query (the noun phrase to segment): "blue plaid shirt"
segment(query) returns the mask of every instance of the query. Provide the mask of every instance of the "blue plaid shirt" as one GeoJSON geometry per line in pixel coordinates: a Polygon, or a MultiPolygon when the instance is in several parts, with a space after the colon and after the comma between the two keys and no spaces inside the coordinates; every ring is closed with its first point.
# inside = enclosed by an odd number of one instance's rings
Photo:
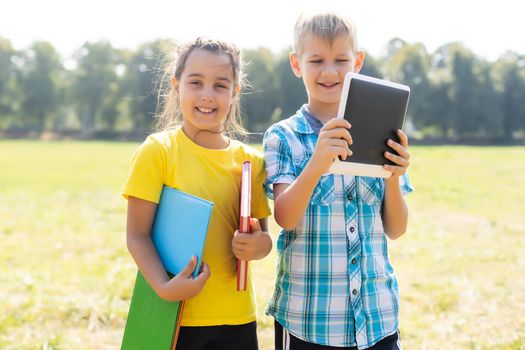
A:
{"type": "MultiPolygon", "coordinates": [[[[304,216],[294,230],[280,232],[277,243],[278,257],[276,287],[266,311],[294,336],[310,343],[342,347],[356,346],[360,349],[371,347],[375,343],[398,330],[398,285],[387,253],[387,242],[383,227],[381,215],[385,184],[382,178],[360,177],[325,174],[320,179],[314,190],[304,216]]],[[[304,106],[295,115],[272,126],[265,134],[263,143],[267,173],[265,187],[268,195],[272,198],[272,185],[278,183],[290,184],[297,178],[313,154],[318,137],[304,117],[308,109],[304,106]]],[[[400,183],[404,194],[413,191],[407,176],[402,176],[400,183]]]]}

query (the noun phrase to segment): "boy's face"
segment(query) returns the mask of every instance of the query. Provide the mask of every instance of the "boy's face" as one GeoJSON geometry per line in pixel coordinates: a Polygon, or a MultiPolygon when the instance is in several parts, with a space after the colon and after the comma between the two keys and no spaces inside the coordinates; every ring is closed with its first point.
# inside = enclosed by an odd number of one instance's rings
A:
{"type": "Polygon", "coordinates": [[[302,77],[307,91],[309,107],[320,111],[327,110],[331,111],[335,109],[336,114],[341,95],[341,92],[345,76],[347,72],[359,72],[362,66],[365,52],[361,51],[354,53],[349,38],[343,35],[336,38],[332,45],[324,39],[314,35],[307,35],[302,43],[302,46],[297,53],[290,53],[290,60],[292,69],[297,77],[302,77]]]}

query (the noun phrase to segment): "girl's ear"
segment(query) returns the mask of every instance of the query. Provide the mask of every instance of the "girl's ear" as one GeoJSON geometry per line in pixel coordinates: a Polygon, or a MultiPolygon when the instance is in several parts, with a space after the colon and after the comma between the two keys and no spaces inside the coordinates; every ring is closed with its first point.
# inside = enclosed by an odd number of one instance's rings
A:
{"type": "Polygon", "coordinates": [[[302,76],[301,70],[299,62],[299,58],[298,58],[296,53],[295,52],[291,52],[289,55],[290,64],[293,71],[296,77],[301,78],[302,76]]]}
{"type": "Polygon", "coordinates": [[[364,63],[365,53],[363,50],[358,50],[357,54],[355,58],[353,73],[359,73],[362,68],[364,63]]]}
{"type": "Polygon", "coordinates": [[[172,86],[174,91],[178,93],[179,86],[179,82],[178,81],[174,76],[171,80],[172,86]]]}

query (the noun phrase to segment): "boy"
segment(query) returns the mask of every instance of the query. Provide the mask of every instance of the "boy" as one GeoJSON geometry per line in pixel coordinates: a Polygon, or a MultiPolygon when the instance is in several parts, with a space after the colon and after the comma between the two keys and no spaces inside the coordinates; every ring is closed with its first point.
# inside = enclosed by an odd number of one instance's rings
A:
{"type": "Polygon", "coordinates": [[[363,64],[364,52],[358,49],[353,27],[347,20],[331,13],[299,17],[295,27],[294,50],[290,55],[291,68],[297,77],[302,77],[309,100],[295,115],[272,126],[266,133],[263,141],[267,173],[266,187],[269,195],[273,193],[276,221],[282,227],[277,244],[279,257],[275,290],[267,311],[275,320],[275,349],[400,349],[398,334],[398,294],[397,283],[388,255],[385,234],[391,239],[399,238],[406,230],[408,211],[402,194],[413,190],[405,174],[409,165],[408,138],[402,131],[398,131],[399,143],[388,139],[388,145],[399,154],[386,152],[385,157],[393,161],[395,166],[384,165],[385,169],[393,172],[392,177],[387,179],[326,174],[330,165],[337,156],[345,158],[351,156],[352,139],[348,130],[351,126],[347,121],[336,118],[344,77],[348,71],[359,72],[363,64]]]}

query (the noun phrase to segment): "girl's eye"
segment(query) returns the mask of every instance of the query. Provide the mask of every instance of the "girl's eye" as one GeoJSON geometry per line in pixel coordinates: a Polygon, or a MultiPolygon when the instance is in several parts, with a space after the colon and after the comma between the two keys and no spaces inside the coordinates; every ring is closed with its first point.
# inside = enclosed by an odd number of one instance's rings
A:
{"type": "Polygon", "coordinates": [[[190,81],[190,85],[194,85],[198,86],[202,83],[199,81],[190,81]]]}
{"type": "Polygon", "coordinates": [[[222,84],[218,84],[216,85],[218,88],[225,89],[228,87],[226,85],[222,84]]]}

